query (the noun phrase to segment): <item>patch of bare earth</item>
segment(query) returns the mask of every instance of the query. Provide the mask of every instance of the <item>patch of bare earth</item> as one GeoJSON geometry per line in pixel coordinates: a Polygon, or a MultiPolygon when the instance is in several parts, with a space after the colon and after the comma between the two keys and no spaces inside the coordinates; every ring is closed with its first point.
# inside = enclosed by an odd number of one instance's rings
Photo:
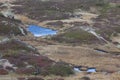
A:
{"type": "Polygon", "coordinates": [[[67,19],[55,20],[48,20],[40,22],[35,20],[33,20],[26,16],[17,14],[15,15],[15,19],[21,20],[23,23],[29,23],[27,24],[31,23],[39,25],[44,27],[48,27],[49,26],[51,28],[56,29],[56,27],[53,27],[51,24],[51,26],[47,24],[49,23],[58,22],[59,21],[65,23],[63,25],[65,26],[61,29],[61,27],[57,29],[59,30],[66,29],[68,28],[68,24],[70,28],[70,23],[81,22],[83,22],[84,24],[84,22],[89,24],[93,24],[94,23],[91,19],[95,18],[99,15],[91,13],[82,11],[83,12],[77,12],[78,15],[82,15],[81,16],[76,18],[77,17],[67,19]]]}

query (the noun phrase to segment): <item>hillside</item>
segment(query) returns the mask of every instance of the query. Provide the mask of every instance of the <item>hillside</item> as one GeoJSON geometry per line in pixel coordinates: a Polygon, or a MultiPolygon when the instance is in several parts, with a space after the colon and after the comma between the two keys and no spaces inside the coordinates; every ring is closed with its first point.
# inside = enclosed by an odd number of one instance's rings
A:
{"type": "Polygon", "coordinates": [[[0,80],[10,80],[11,77],[15,80],[97,80],[120,80],[120,62],[119,64],[120,58],[120,0],[0,0],[0,76],[0,80]],[[31,26],[37,27],[37,29],[30,31],[29,28],[31,26]],[[92,68],[95,72],[89,72],[92,68]],[[52,33],[52,31],[55,32],[56,33],[52,33]]]}

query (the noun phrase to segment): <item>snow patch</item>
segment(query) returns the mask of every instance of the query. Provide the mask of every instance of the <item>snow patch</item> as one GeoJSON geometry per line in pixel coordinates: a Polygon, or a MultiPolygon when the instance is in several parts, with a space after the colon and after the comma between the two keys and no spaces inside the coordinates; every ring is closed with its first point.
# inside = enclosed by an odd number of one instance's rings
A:
{"type": "Polygon", "coordinates": [[[80,69],[80,68],[75,67],[73,68],[75,72],[82,72],[80,69]]]}
{"type": "Polygon", "coordinates": [[[24,30],[20,27],[18,27],[22,34],[25,35],[25,34],[24,30]]]}
{"type": "Polygon", "coordinates": [[[80,27],[82,30],[87,31],[87,32],[92,34],[97,37],[97,38],[106,42],[108,42],[106,39],[101,36],[99,36],[101,35],[97,33],[94,31],[96,30],[90,27],[80,27]]]}
{"type": "Polygon", "coordinates": [[[5,69],[7,67],[13,67],[13,63],[12,65],[7,59],[0,59],[0,66],[1,64],[4,68],[5,69]]]}
{"type": "Polygon", "coordinates": [[[96,69],[94,68],[90,68],[86,71],[89,72],[96,72],[96,69]]]}

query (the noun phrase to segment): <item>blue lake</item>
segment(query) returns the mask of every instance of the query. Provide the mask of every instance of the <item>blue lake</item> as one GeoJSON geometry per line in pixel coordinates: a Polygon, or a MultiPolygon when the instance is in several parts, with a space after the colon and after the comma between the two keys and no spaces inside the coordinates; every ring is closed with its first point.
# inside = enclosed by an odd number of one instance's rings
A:
{"type": "Polygon", "coordinates": [[[34,25],[29,25],[28,27],[28,31],[29,31],[36,37],[46,36],[49,35],[53,35],[57,34],[57,31],[56,30],[48,29],[50,28],[45,28],[40,26],[34,25]]]}

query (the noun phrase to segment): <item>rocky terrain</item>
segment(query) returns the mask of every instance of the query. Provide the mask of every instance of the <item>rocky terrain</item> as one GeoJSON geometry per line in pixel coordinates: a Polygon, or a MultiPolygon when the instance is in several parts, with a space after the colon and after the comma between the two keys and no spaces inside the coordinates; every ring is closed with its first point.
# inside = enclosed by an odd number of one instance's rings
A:
{"type": "Polygon", "coordinates": [[[120,0],[0,0],[0,80],[58,80],[120,80],[120,0]],[[39,37],[35,37],[32,33],[28,31],[28,25],[32,24],[40,26],[58,31],[56,35],[51,36],[39,37]],[[88,72],[89,69],[95,69],[95,72],[88,72]]]}

